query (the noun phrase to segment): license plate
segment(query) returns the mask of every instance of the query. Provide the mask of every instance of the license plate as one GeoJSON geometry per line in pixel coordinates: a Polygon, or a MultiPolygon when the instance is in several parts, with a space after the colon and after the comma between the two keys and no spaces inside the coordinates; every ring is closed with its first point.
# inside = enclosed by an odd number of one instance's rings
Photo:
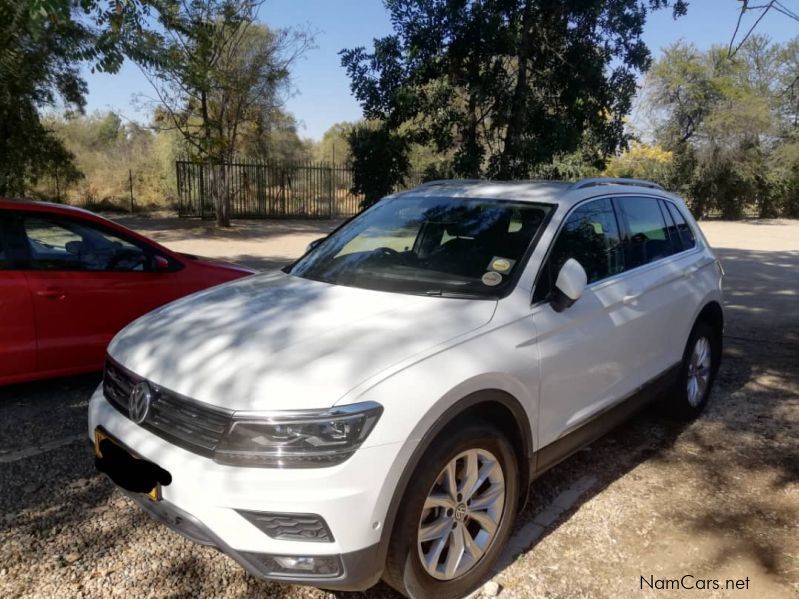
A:
{"type": "MultiPolygon", "coordinates": [[[[96,458],[101,459],[104,457],[100,447],[102,441],[106,440],[130,456],[134,460],[142,460],[142,458],[127,448],[104,430],[98,427],[94,432],[94,452],[96,458]]],[[[160,501],[161,497],[161,485],[157,481],[149,492],[143,493],[146,497],[152,501],[160,501]]]]}

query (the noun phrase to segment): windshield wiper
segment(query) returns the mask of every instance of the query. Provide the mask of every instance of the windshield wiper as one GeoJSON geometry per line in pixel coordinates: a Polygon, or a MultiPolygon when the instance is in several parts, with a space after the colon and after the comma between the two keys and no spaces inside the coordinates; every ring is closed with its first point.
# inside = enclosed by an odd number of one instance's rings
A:
{"type": "Polygon", "coordinates": [[[426,296],[455,298],[474,299],[494,299],[483,295],[472,293],[446,291],[439,289],[430,289],[421,293],[426,296]]]}

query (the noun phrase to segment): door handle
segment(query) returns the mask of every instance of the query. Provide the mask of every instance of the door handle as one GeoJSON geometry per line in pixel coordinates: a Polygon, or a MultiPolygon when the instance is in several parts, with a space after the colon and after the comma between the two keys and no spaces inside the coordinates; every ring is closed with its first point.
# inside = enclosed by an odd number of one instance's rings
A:
{"type": "Polygon", "coordinates": [[[41,297],[46,299],[57,300],[61,300],[65,298],[66,294],[63,289],[55,287],[48,287],[48,288],[41,290],[35,292],[36,296],[41,297]]]}
{"type": "Polygon", "coordinates": [[[622,303],[626,305],[632,304],[636,302],[640,296],[640,292],[636,290],[622,297],[622,303]]]}

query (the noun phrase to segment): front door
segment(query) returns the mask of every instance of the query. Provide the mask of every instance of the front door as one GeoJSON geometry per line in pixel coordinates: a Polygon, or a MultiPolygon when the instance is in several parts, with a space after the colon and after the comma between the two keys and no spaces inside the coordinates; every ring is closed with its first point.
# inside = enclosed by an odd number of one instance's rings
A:
{"type": "Polygon", "coordinates": [[[541,374],[539,420],[539,437],[541,447],[548,445],[578,428],[635,390],[638,385],[638,344],[633,333],[638,312],[634,292],[624,275],[624,248],[613,204],[607,197],[582,203],[567,217],[553,244],[534,291],[533,317],[537,331],[541,374]],[[559,314],[545,301],[553,287],[560,268],[568,258],[574,258],[582,265],[588,276],[588,284],[581,298],[569,308],[559,314]]]}
{"type": "Polygon", "coordinates": [[[171,272],[151,271],[152,260],[150,250],[112,231],[82,220],[31,212],[20,212],[19,226],[26,236],[30,256],[26,274],[34,308],[38,348],[37,353],[37,371],[52,373],[101,369],[109,340],[130,321],[180,295],[171,272]]]}

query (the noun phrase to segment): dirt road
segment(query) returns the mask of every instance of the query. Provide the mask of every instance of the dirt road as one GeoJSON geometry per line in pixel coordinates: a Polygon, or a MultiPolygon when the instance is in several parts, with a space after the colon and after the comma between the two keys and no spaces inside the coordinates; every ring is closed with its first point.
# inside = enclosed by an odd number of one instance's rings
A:
{"type": "MultiPolygon", "coordinates": [[[[650,409],[547,474],[534,485],[531,503],[521,516],[515,541],[519,557],[510,554],[495,579],[502,587],[501,597],[617,597],[622,596],[799,597],[799,221],[777,221],[762,224],[707,222],[701,225],[726,267],[727,319],[725,359],[710,407],[701,419],[685,427],[665,420],[657,410],[650,409]],[[718,581],[721,589],[673,591],[674,580],[697,586],[701,580],[718,581]],[[727,579],[748,588],[725,589],[727,579]]],[[[224,555],[194,545],[147,519],[95,472],[83,437],[87,399],[99,379],[93,376],[0,388],[0,597],[146,594],[161,596],[210,596],[329,597],[322,591],[274,585],[253,580],[224,555]]],[[[258,268],[275,268],[299,254],[308,242],[324,234],[336,223],[303,221],[243,222],[222,233],[194,221],[156,219],[123,220],[175,249],[239,261],[258,268]]],[[[369,598],[395,596],[380,585],[364,595],[369,598]]]]}

